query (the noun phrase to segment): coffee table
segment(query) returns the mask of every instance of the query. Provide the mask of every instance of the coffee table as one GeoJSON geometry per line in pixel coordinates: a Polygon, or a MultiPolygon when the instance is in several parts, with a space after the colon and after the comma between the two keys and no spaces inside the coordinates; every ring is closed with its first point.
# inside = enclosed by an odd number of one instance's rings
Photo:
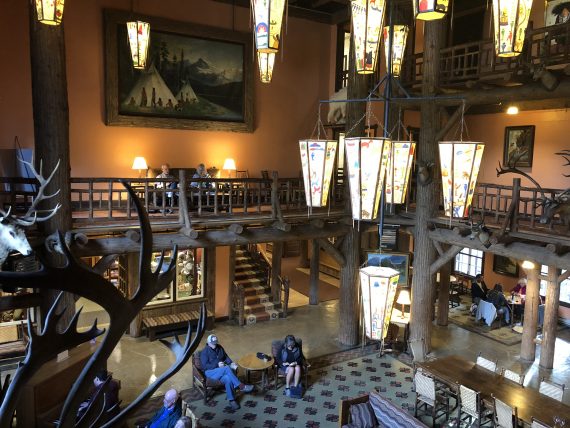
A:
{"type": "Polygon", "coordinates": [[[268,385],[267,372],[269,368],[273,366],[273,359],[265,361],[257,357],[256,353],[251,353],[244,356],[237,361],[238,365],[245,370],[246,376],[246,382],[250,384],[250,373],[252,372],[261,371],[261,386],[262,390],[266,390],[268,385]]]}

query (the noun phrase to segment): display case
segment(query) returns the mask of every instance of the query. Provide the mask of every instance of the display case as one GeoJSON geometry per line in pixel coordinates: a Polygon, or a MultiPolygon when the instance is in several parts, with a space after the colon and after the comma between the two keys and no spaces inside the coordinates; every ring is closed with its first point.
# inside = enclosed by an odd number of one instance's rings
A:
{"type": "Polygon", "coordinates": [[[187,250],[182,250],[178,253],[176,271],[176,300],[179,301],[189,300],[194,298],[203,297],[203,287],[202,283],[203,261],[201,249],[185,249],[187,250]]]}
{"type": "MultiPolygon", "coordinates": [[[[167,287],[156,295],[147,305],[153,305],[165,303],[170,303],[174,301],[173,294],[173,281],[167,287]]],[[[165,272],[170,264],[172,256],[172,251],[164,251],[164,258],[163,263],[161,267],[161,272],[165,272]]],[[[156,252],[152,254],[151,268],[153,272],[156,272],[160,260],[161,254],[160,252],[156,252]]]]}

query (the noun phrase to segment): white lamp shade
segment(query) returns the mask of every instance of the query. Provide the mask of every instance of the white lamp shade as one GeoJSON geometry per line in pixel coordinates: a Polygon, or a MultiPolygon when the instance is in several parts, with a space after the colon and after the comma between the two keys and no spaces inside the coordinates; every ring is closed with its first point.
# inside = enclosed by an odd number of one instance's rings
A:
{"type": "Polygon", "coordinates": [[[148,168],[147,165],[146,161],[144,157],[135,157],[132,167],[133,170],[145,170],[148,168]]]}
{"type": "Polygon", "coordinates": [[[227,170],[237,170],[235,160],[231,158],[226,158],[228,159],[225,159],[222,169],[227,170]]]}
{"type": "Polygon", "coordinates": [[[397,300],[396,303],[402,305],[410,305],[411,303],[410,294],[408,290],[406,290],[402,289],[400,292],[397,300]]]}
{"type": "Polygon", "coordinates": [[[394,302],[399,276],[398,271],[387,267],[368,266],[360,270],[360,280],[366,336],[374,340],[381,340],[386,336],[394,302]]]}
{"type": "Polygon", "coordinates": [[[326,206],[331,180],[337,148],[337,141],[331,140],[301,140],[299,142],[301,161],[307,205],[310,207],[319,207],[326,206]]]}
{"type": "Polygon", "coordinates": [[[386,188],[385,192],[386,202],[392,204],[404,204],[407,193],[409,180],[412,168],[413,160],[415,152],[415,143],[408,141],[393,141],[389,165],[387,169],[386,188]]]}
{"type": "Polygon", "coordinates": [[[376,65],[380,40],[380,34],[383,24],[385,4],[385,0],[351,0],[352,18],[352,29],[356,59],[356,71],[360,74],[370,74],[374,72],[376,65]]]}
{"type": "Polygon", "coordinates": [[[391,140],[383,138],[356,138],[345,138],[345,150],[347,161],[350,193],[353,219],[360,220],[371,220],[377,217],[379,204],[391,150],[391,140]]]}
{"type": "Polygon", "coordinates": [[[454,141],[456,142],[440,142],[439,147],[443,192],[445,214],[449,216],[463,218],[468,215],[472,200],[480,167],[484,149],[484,143],[472,142],[454,141]]]}
{"type": "Polygon", "coordinates": [[[253,6],[255,25],[255,38],[257,51],[264,53],[275,53],[278,51],[281,38],[281,31],[284,12],[285,0],[252,0],[253,6]]]}
{"type": "Polygon", "coordinates": [[[522,51],[525,37],[525,32],[529,21],[532,4],[532,0],[493,0],[493,11],[496,55],[500,57],[511,57],[519,55],[522,51]]]}
{"type": "Polygon", "coordinates": [[[147,58],[150,36],[150,24],[142,21],[131,21],[127,23],[128,37],[132,60],[134,69],[145,69],[146,67],[147,58]]]}
{"type": "Polygon", "coordinates": [[[425,20],[431,20],[440,19],[444,17],[447,12],[449,4],[449,0],[413,0],[414,12],[416,19],[425,20]]]}
{"type": "Polygon", "coordinates": [[[38,21],[45,24],[50,25],[59,25],[62,21],[64,6],[64,0],[35,0],[37,16],[38,21]]]}
{"type": "Polygon", "coordinates": [[[405,25],[393,25],[393,32],[392,43],[390,51],[390,27],[388,26],[384,27],[384,40],[386,63],[388,64],[388,58],[391,50],[391,74],[395,77],[400,76],[406,45],[407,36],[409,31],[409,27],[405,25]]]}
{"type": "Polygon", "coordinates": [[[258,64],[260,75],[260,79],[262,83],[271,83],[275,59],[275,53],[266,53],[258,52],[257,56],[258,58],[258,64]]]}

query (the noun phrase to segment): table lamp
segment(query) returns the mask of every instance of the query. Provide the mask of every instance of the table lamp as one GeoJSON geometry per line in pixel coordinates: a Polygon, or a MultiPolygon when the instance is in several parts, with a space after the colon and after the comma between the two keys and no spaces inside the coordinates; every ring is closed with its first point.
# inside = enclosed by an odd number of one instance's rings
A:
{"type": "Polygon", "coordinates": [[[145,176],[144,178],[146,178],[146,173],[148,169],[148,167],[145,158],[141,156],[137,156],[139,157],[135,157],[135,158],[132,165],[132,169],[140,171],[139,172],[139,178],[143,178],[142,174],[143,169],[145,172],[145,176]]]}
{"type": "Polygon", "coordinates": [[[225,159],[222,169],[228,171],[228,178],[231,178],[231,171],[234,170],[234,171],[237,170],[235,160],[231,158],[226,158],[228,159],[225,159]]]}
{"type": "Polygon", "coordinates": [[[407,305],[411,305],[410,294],[408,290],[401,289],[399,296],[396,303],[402,305],[401,312],[401,318],[405,318],[404,306],[407,305]]]}

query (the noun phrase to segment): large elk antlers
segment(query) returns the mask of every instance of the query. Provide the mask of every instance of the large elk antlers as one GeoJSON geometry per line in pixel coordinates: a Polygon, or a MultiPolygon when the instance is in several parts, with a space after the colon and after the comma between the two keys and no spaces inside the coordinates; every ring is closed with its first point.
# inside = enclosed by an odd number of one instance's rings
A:
{"type": "Polygon", "coordinates": [[[497,177],[504,174],[508,173],[512,173],[524,176],[526,178],[530,181],[536,186],[540,193],[543,201],[547,199],[546,195],[544,191],[538,182],[532,177],[528,174],[522,171],[516,167],[516,164],[520,159],[524,153],[522,153],[513,157],[512,162],[509,163],[506,169],[499,161],[499,166],[496,170],[497,174],[497,177]]]}

